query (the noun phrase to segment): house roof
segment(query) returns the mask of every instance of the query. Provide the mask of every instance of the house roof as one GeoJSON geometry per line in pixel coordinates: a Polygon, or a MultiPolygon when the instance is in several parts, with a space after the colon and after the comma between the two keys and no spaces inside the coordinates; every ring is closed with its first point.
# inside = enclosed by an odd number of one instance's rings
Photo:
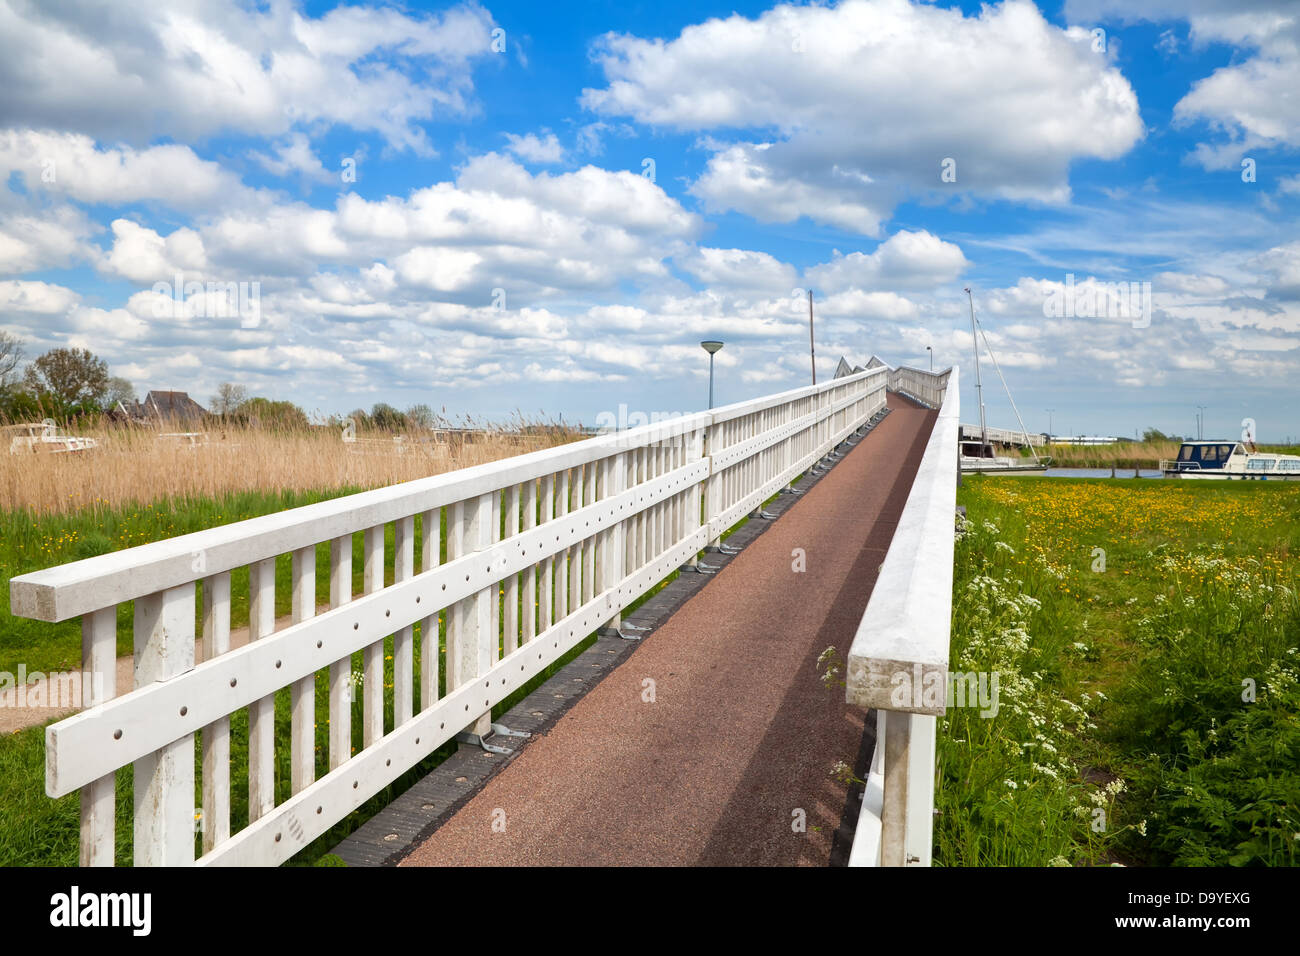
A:
{"type": "Polygon", "coordinates": [[[189,417],[206,415],[206,409],[189,397],[186,392],[178,391],[168,391],[150,390],[143,404],[164,417],[172,416],[189,417]]]}
{"type": "Polygon", "coordinates": [[[188,393],[182,391],[162,390],[151,390],[142,402],[119,402],[118,409],[133,421],[152,418],[173,418],[187,420],[205,417],[208,413],[204,407],[189,397],[188,393]]]}

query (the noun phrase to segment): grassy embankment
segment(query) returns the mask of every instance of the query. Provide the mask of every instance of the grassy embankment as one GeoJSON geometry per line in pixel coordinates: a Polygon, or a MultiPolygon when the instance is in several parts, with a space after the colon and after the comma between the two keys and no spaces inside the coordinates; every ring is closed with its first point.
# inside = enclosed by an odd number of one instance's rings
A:
{"type": "Polygon", "coordinates": [[[1293,865],[1300,861],[1300,621],[1300,484],[1215,483],[967,477],[958,501],[968,507],[969,529],[957,544],[952,670],[999,672],[999,713],[986,720],[974,708],[950,709],[940,728],[935,862],[945,865],[1293,865]]]}

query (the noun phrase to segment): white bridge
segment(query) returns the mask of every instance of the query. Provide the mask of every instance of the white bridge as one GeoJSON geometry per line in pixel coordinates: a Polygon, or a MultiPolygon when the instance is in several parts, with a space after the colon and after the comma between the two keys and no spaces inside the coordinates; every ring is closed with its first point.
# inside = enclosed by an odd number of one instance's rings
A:
{"type": "Polygon", "coordinates": [[[81,792],[81,865],[114,864],[117,770],[133,767],[133,851],[135,865],[272,865],[284,862],[462,731],[486,732],[492,708],[604,625],[618,626],[623,610],[828,456],[882,412],[888,387],[940,410],[847,661],[847,700],[879,712],[880,735],[851,859],[857,865],[930,863],[936,715],[944,712],[943,696],[902,712],[892,706],[890,674],[948,669],[958,418],[957,372],[876,367],[817,385],[120,551],[11,579],[11,613],[51,623],[81,618],[84,669],[95,675],[96,700],[46,730],[46,791],[51,798],[81,792]],[[232,722],[247,712],[248,825],[232,828],[232,722]],[[129,604],[134,622],[134,686],[115,686],[117,619],[120,606],[129,604]],[[231,650],[232,576],[236,594],[247,580],[251,642],[231,650]],[[276,629],[277,561],[291,591],[292,620],[276,629]],[[436,651],[418,656],[417,634],[436,636],[445,627],[445,678],[436,651]],[[285,689],[289,700],[289,736],[277,740],[275,699],[285,689]],[[318,774],[316,724],[328,720],[328,771],[318,774]],[[353,594],[353,535],[361,542],[364,593],[353,594]],[[385,640],[393,639],[391,707],[385,701],[385,640]],[[328,712],[317,714],[317,672],[328,672],[328,712]],[[362,747],[353,751],[353,697],[360,695],[362,747]],[[351,669],[356,652],[365,663],[359,687],[351,669]],[[317,614],[318,595],[328,595],[328,610],[317,614]]]}

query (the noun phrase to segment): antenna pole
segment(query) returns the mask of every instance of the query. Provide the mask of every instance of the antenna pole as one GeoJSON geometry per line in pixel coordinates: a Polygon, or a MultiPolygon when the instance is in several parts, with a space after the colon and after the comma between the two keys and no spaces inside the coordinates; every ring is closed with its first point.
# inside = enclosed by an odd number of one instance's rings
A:
{"type": "Polygon", "coordinates": [[[810,359],[812,371],[812,384],[816,385],[815,353],[814,336],[813,299],[813,293],[810,288],[808,292],[809,310],[810,350],[810,359]]]}
{"type": "Polygon", "coordinates": [[[973,296],[969,287],[963,290],[967,292],[970,303],[971,326],[974,352],[976,376],[977,401],[980,412],[981,438],[981,454],[983,454],[983,446],[987,444],[987,432],[985,416],[985,408],[982,396],[982,385],[979,358],[979,343],[976,329],[973,305],[973,296]]]}

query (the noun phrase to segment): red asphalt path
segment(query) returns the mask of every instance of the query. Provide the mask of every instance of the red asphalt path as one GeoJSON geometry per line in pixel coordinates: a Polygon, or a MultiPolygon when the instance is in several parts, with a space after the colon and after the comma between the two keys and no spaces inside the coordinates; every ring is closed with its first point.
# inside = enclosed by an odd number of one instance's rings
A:
{"type": "Polygon", "coordinates": [[[816,659],[831,644],[845,658],[899,518],[936,414],[890,393],[890,413],[823,478],[644,641],[626,661],[606,677],[404,860],[402,866],[491,865],[827,865],[846,806],[847,788],[829,775],[836,762],[859,763],[866,714],[845,704],[842,686],[829,689],[819,681],[816,659]],[[795,549],[805,550],[806,572],[794,572],[795,549]]]}

